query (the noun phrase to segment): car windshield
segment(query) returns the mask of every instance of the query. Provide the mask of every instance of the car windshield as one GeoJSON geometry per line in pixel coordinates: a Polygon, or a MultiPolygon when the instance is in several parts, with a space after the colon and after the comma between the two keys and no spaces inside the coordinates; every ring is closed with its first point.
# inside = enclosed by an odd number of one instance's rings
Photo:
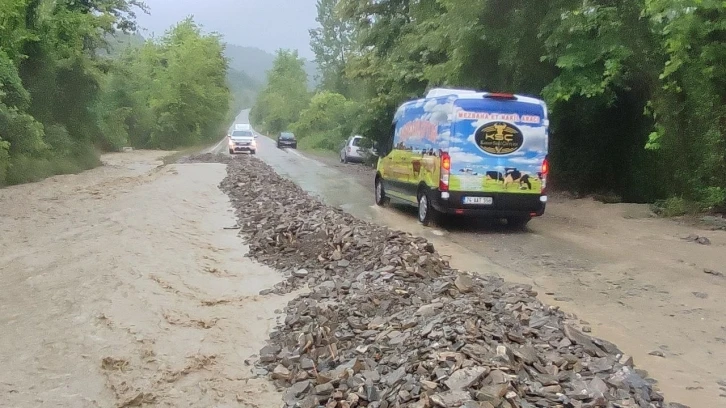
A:
{"type": "Polygon", "coordinates": [[[294,135],[291,133],[281,133],[281,139],[285,140],[289,140],[294,139],[294,135]]]}
{"type": "Polygon", "coordinates": [[[250,131],[235,130],[237,131],[233,131],[231,135],[233,137],[252,137],[253,135],[254,134],[250,131]]]}

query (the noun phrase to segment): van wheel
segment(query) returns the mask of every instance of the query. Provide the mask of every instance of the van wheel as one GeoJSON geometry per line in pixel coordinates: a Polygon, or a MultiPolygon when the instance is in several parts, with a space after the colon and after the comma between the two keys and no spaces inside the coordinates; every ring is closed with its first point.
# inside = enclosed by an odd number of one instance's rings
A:
{"type": "Polygon", "coordinates": [[[375,181],[375,201],[378,206],[384,206],[388,201],[387,197],[386,197],[384,188],[382,183],[382,179],[378,176],[375,181]]]}
{"type": "Polygon", "coordinates": [[[507,220],[507,225],[512,228],[518,230],[525,230],[528,223],[531,219],[531,217],[529,216],[520,216],[518,217],[508,217],[507,220]]]}
{"type": "Polygon", "coordinates": [[[420,191],[418,199],[418,220],[422,225],[427,226],[431,224],[436,218],[437,214],[436,210],[432,207],[431,203],[430,196],[426,191],[420,191]]]}

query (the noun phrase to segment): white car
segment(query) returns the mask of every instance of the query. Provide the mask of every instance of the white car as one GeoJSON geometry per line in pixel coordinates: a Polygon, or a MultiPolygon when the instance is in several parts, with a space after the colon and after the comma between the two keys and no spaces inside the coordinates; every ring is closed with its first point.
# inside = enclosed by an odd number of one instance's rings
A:
{"type": "Polygon", "coordinates": [[[364,148],[360,146],[364,136],[356,135],[353,136],[349,137],[339,152],[340,156],[340,160],[342,163],[355,162],[363,162],[366,156],[368,149],[364,148]]]}
{"type": "Polygon", "coordinates": [[[236,130],[231,131],[228,137],[228,147],[230,155],[239,152],[248,152],[252,154],[256,154],[257,148],[256,137],[251,130],[236,130]]]}

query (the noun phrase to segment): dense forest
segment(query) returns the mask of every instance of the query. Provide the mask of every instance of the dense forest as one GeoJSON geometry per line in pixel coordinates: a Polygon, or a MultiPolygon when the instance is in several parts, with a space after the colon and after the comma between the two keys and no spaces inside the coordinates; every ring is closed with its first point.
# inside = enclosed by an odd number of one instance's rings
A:
{"type": "Polygon", "coordinates": [[[720,0],[385,0],[374,2],[355,0],[317,0],[319,27],[311,31],[311,45],[322,73],[316,93],[303,93],[301,62],[293,53],[281,52],[260,99],[253,110],[253,121],[272,133],[284,128],[298,129],[302,147],[332,148],[354,131],[377,140],[388,132],[395,107],[405,100],[422,96],[432,86],[446,86],[534,95],[547,100],[551,117],[551,178],[555,187],[579,194],[597,193],[632,202],[662,201],[668,214],[723,208],[726,204],[726,3],[720,0]]]}
{"type": "Polygon", "coordinates": [[[110,52],[104,50],[115,42],[107,40],[115,33],[131,33],[135,31],[135,12],[145,11],[142,3],[136,0],[87,0],[83,1],[3,0],[0,4],[0,185],[34,181],[50,175],[80,171],[98,165],[99,151],[117,149],[122,146],[149,148],[170,148],[192,145],[219,138],[224,132],[230,116],[231,97],[227,82],[227,60],[223,57],[224,47],[218,35],[205,34],[193,20],[187,19],[170,28],[162,38],[144,41],[132,36],[121,36],[124,41],[137,45],[110,52]]]}

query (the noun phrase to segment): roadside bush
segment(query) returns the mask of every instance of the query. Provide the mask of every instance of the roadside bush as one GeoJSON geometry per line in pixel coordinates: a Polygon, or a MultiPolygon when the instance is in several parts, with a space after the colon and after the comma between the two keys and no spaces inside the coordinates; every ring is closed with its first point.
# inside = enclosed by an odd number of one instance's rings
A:
{"type": "MultiPolygon", "coordinates": [[[[95,151],[92,146],[81,144],[75,144],[69,148],[71,149],[67,155],[56,155],[55,151],[49,150],[40,157],[36,157],[29,155],[15,155],[9,159],[4,184],[8,185],[12,185],[39,181],[51,176],[65,174],[75,174],[101,165],[98,152],[95,151]]],[[[0,151],[0,166],[2,162],[2,154],[0,151]]],[[[0,167],[0,175],[3,173],[0,167]]]]}
{"type": "Polygon", "coordinates": [[[719,187],[707,187],[702,190],[700,201],[703,204],[704,210],[723,210],[726,206],[726,189],[719,187]]]}
{"type": "Polygon", "coordinates": [[[293,132],[299,137],[301,147],[336,151],[340,148],[340,144],[353,134],[357,115],[360,109],[360,105],[353,101],[347,100],[342,94],[326,91],[316,93],[311,99],[310,104],[300,114],[299,120],[292,125],[293,132]]]}
{"type": "Polygon", "coordinates": [[[671,198],[656,201],[652,206],[652,210],[657,214],[664,217],[673,217],[694,214],[702,211],[702,205],[694,201],[688,200],[681,197],[671,197],[671,198]]]}

